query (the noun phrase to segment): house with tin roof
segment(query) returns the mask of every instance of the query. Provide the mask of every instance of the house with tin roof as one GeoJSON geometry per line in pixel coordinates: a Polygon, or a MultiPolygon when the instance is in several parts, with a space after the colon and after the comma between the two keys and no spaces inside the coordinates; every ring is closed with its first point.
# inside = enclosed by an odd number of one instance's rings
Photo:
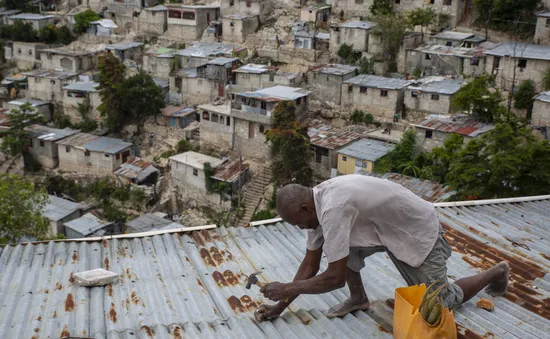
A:
{"type": "Polygon", "coordinates": [[[121,42],[113,44],[106,45],[105,50],[109,51],[122,62],[126,60],[131,60],[139,64],[142,62],[143,48],[143,43],[139,42],[130,41],[128,42],[121,42]]]}
{"type": "Polygon", "coordinates": [[[536,28],[533,42],[536,44],[540,44],[547,45],[550,43],[550,12],[547,11],[536,14],[537,17],[536,28]]]}
{"type": "Polygon", "coordinates": [[[96,21],[90,22],[88,25],[87,34],[91,36],[104,37],[108,38],[115,35],[118,27],[112,20],[108,19],[101,19],[96,21]]]}
{"type": "Polygon", "coordinates": [[[88,237],[99,237],[122,233],[122,229],[117,223],[104,220],[100,214],[94,210],[85,214],[80,217],[64,223],[65,234],[68,239],[76,239],[88,237]]]}
{"type": "Polygon", "coordinates": [[[220,6],[215,4],[190,5],[184,4],[171,3],[166,5],[167,9],[167,29],[166,34],[171,36],[188,42],[200,40],[202,38],[203,32],[207,29],[211,22],[219,19],[220,15],[220,6]]]}
{"type": "MultiPolygon", "coordinates": [[[[360,272],[371,303],[368,311],[355,311],[342,318],[327,318],[326,311],[350,297],[347,287],[322,294],[301,295],[276,319],[264,322],[255,322],[254,311],[262,304],[271,304],[256,287],[245,289],[247,277],[261,267],[260,282],[291,282],[305,255],[307,232],[277,219],[249,223],[248,227],[218,227],[211,225],[73,240],[67,239],[4,246],[0,248],[3,287],[0,292],[2,314],[17,314],[19,309],[27,309],[27,315],[0,328],[0,337],[7,338],[41,336],[57,338],[68,335],[106,337],[113,333],[126,333],[137,338],[158,337],[226,338],[235,337],[260,338],[392,338],[395,288],[407,286],[400,274],[385,253],[377,253],[365,259],[366,268],[360,272]],[[84,287],[73,279],[74,273],[101,268],[120,274],[119,281],[106,286],[84,287]]],[[[550,196],[440,203],[436,202],[434,206],[453,252],[448,261],[448,277],[450,281],[473,275],[503,260],[510,263],[510,286],[505,296],[495,298],[483,291],[454,311],[458,338],[506,337],[544,339],[550,329],[550,315],[546,307],[548,303],[550,270],[550,242],[544,235],[549,232],[550,196]],[[492,313],[475,306],[483,298],[489,299],[496,307],[492,313]]],[[[323,257],[320,264],[320,271],[327,269],[328,261],[323,257]]]]}
{"type": "Polygon", "coordinates": [[[153,49],[148,51],[144,53],[143,58],[143,64],[142,66],[144,71],[158,78],[165,79],[169,79],[171,71],[177,66],[175,61],[177,50],[175,49],[160,47],[162,48],[153,49]]]}
{"type": "Polygon", "coordinates": [[[341,102],[341,91],[337,89],[341,88],[343,82],[352,78],[358,75],[358,67],[349,65],[337,64],[328,64],[320,66],[312,67],[308,70],[307,74],[308,84],[313,88],[312,98],[318,100],[329,101],[339,105],[341,102]]]}
{"type": "Polygon", "coordinates": [[[486,72],[496,76],[497,85],[504,90],[510,90],[515,76],[516,86],[526,80],[533,80],[538,90],[542,90],[542,82],[544,74],[550,67],[550,46],[510,42],[505,42],[485,52],[487,59],[486,72]]]}
{"type": "Polygon", "coordinates": [[[49,47],[49,45],[39,42],[8,41],[6,41],[4,47],[5,59],[9,61],[14,62],[17,67],[21,69],[33,69],[36,65],[40,63],[40,51],[49,47]]]}
{"type": "Polygon", "coordinates": [[[85,133],[78,133],[57,142],[59,158],[59,168],[66,171],[82,172],[102,176],[109,175],[123,163],[127,161],[132,155],[132,144],[116,138],[98,136],[85,133]]]}
{"type": "Polygon", "coordinates": [[[34,159],[36,160],[44,167],[52,169],[58,167],[59,161],[57,142],[65,138],[76,134],[80,132],[79,130],[74,130],[69,128],[61,129],[36,124],[26,127],[25,130],[29,136],[29,141],[27,149],[34,159]]]}
{"type": "Polygon", "coordinates": [[[95,70],[98,61],[97,58],[99,51],[95,51],[86,49],[79,48],[79,49],[63,46],[63,47],[43,49],[40,52],[41,67],[44,69],[57,69],[69,72],[81,73],[87,71],[95,70]]]}
{"type": "Polygon", "coordinates": [[[87,117],[94,120],[99,121],[102,119],[98,110],[97,109],[102,102],[98,89],[99,83],[90,81],[86,82],[76,82],[63,87],[63,100],[62,102],[64,110],[64,114],[68,116],[74,124],[83,120],[82,114],[78,110],[79,105],[86,104],[90,106],[89,112],[87,117]]]}
{"type": "Polygon", "coordinates": [[[352,143],[337,151],[338,156],[337,165],[337,173],[342,175],[359,173],[360,171],[371,172],[375,171],[375,163],[386,155],[394,148],[394,144],[388,142],[372,139],[362,139],[352,142],[352,143]]]}
{"type": "Polygon", "coordinates": [[[473,33],[468,33],[448,30],[441,32],[430,37],[430,41],[438,45],[443,45],[449,47],[454,47],[458,46],[471,48],[476,47],[486,39],[480,37],[476,37],[473,33]]]}
{"type": "Polygon", "coordinates": [[[453,134],[457,134],[463,137],[463,143],[467,143],[472,139],[482,135],[487,132],[493,129],[496,125],[481,122],[475,118],[468,115],[461,114],[447,115],[433,114],[426,117],[426,119],[419,124],[413,125],[416,132],[416,146],[418,151],[425,152],[429,152],[436,147],[442,147],[446,139],[453,134]]]}
{"type": "Polygon", "coordinates": [[[53,115],[51,111],[49,102],[41,100],[26,98],[22,98],[20,99],[16,99],[8,102],[6,107],[10,110],[16,109],[20,109],[21,106],[25,104],[30,104],[33,109],[34,109],[43,116],[46,122],[48,122],[52,120],[53,115]]]}
{"type": "Polygon", "coordinates": [[[132,234],[145,232],[165,230],[178,229],[183,229],[186,227],[181,224],[160,216],[155,213],[146,213],[141,215],[136,218],[126,222],[126,232],[132,234]]]}
{"type": "Polygon", "coordinates": [[[49,195],[48,199],[42,209],[42,216],[49,221],[50,226],[49,233],[50,235],[55,236],[59,234],[65,235],[65,231],[64,224],[81,216],[84,207],[80,204],[54,195],[49,195]]]}
{"type": "Polygon", "coordinates": [[[7,17],[7,24],[12,25],[16,22],[22,22],[26,24],[31,24],[34,30],[39,31],[43,28],[54,24],[55,15],[44,15],[36,13],[20,13],[13,15],[7,17]]]}
{"type": "Polygon", "coordinates": [[[241,43],[245,42],[247,35],[256,32],[259,26],[259,16],[257,15],[235,13],[237,14],[233,14],[225,15],[221,18],[222,24],[222,37],[223,41],[232,41],[241,43]]]}
{"type": "Polygon", "coordinates": [[[461,79],[455,79],[439,76],[432,76],[417,80],[407,87],[405,91],[404,102],[405,107],[404,116],[408,112],[412,111],[417,112],[439,114],[450,114],[452,111],[452,101],[454,96],[466,82],[461,79]]]}
{"type": "Polygon", "coordinates": [[[61,103],[64,96],[63,87],[76,82],[79,80],[79,76],[77,72],[49,69],[40,69],[27,72],[22,72],[23,75],[27,76],[28,84],[27,96],[31,98],[37,99],[50,102],[51,101],[61,103]]]}
{"type": "Polygon", "coordinates": [[[157,124],[167,127],[183,129],[190,125],[192,122],[197,121],[197,115],[196,110],[192,108],[183,106],[174,106],[170,105],[162,109],[160,115],[157,115],[156,120],[157,124]]]}
{"type": "Polygon", "coordinates": [[[366,52],[372,54],[380,52],[379,39],[373,36],[372,30],[376,25],[376,23],[367,21],[348,21],[336,25],[332,25],[330,29],[330,35],[329,48],[331,52],[336,53],[342,44],[350,45],[355,52],[366,52]]]}
{"type": "Polygon", "coordinates": [[[362,74],[342,82],[341,88],[341,107],[351,112],[356,109],[362,110],[384,119],[393,119],[394,115],[402,112],[403,106],[405,87],[409,85],[410,81],[399,79],[370,75],[362,74]]]}
{"type": "Polygon", "coordinates": [[[138,157],[131,157],[116,170],[113,173],[115,177],[123,186],[136,185],[143,185],[150,186],[156,184],[160,174],[159,170],[150,162],[144,160],[138,157]]]}

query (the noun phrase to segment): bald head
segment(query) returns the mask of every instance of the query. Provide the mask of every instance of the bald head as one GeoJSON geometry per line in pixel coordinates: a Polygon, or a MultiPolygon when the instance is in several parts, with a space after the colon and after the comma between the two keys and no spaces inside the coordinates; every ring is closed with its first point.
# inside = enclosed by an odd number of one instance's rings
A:
{"type": "Polygon", "coordinates": [[[316,215],[312,189],[298,184],[289,184],[278,190],[276,198],[276,208],[281,218],[287,222],[296,225],[301,228],[314,228],[318,226],[316,215]]]}

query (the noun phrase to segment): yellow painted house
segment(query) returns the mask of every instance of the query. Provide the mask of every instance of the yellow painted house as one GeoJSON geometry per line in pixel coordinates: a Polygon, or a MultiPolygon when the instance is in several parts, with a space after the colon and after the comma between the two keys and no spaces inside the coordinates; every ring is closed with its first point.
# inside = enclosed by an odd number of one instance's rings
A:
{"type": "Polygon", "coordinates": [[[373,172],[376,161],[384,156],[393,149],[394,145],[390,143],[382,141],[370,139],[362,139],[352,143],[338,151],[337,166],[338,174],[342,175],[358,173],[360,171],[373,172]]]}

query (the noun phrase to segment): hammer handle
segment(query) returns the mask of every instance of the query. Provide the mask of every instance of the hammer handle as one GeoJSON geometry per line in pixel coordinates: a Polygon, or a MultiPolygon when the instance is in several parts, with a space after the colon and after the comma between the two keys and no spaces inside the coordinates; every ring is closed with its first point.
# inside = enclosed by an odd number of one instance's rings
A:
{"type": "Polygon", "coordinates": [[[257,281],[256,284],[259,288],[263,288],[266,284],[266,283],[259,281],[257,281]]]}

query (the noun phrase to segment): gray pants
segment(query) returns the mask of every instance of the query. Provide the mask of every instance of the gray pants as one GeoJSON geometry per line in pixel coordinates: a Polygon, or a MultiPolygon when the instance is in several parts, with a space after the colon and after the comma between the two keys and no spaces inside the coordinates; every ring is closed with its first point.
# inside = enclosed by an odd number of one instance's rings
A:
{"type": "MultiPolygon", "coordinates": [[[[351,247],[347,267],[355,272],[359,272],[365,265],[365,258],[377,252],[387,252],[390,258],[409,286],[416,285],[424,283],[428,286],[435,281],[439,280],[438,286],[448,283],[446,261],[451,255],[452,249],[444,237],[442,229],[434,247],[425,260],[419,267],[413,267],[399,260],[383,246],[371,247],[351,247]]],[[[444,306],[450,308],[456,308],[461,305],[464,295],[462,289],[454,283],[449,283],[447,287],[443,289],[440,294],[443,300],[444,306]]]]}

